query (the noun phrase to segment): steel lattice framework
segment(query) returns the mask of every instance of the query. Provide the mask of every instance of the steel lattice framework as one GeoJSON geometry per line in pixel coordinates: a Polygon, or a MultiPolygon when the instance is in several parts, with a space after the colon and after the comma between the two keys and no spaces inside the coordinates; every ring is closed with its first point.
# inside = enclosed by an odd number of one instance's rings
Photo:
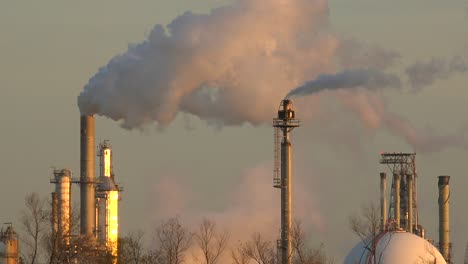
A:
{"type": "MultiPolygon", "coordinates": [[[[388,166],[393,175],[399,175],[401,178],[400,191],[400,195],[402,202],[400,205],[400,222],[402,223],[401,227],[410,232],[415,226],[416,228],[415,232],[418,232],[419,227],[418,220],[417,192],[416,185],[417,180],[416,159],[416,153],[391,153],[383,152],[381,155],[380,163],[388,166]],[[408,215],[410,211],[408,207],[412,206],[412,214],[408,215]],[[411,198],[412,203],[408,202],[411,198]],[[413,218],[410,221],[409,217],[413,218]],[[410,182],[411,186],[407,183],[410,182]]],[[[395,220],[395,177],[392,177],[392,183],[389,213],[389,218],[395,220]]]]}

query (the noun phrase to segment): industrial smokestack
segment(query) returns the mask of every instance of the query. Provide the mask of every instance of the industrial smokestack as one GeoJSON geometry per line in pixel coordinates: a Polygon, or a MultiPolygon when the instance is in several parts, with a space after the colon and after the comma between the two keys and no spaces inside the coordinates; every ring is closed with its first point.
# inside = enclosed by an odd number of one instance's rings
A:
{"type": "Polygon", "coordinates": [[[400,228],[401,224],[400,210],[400,175],[398,174],[394,174],[394,207],[396,226],[398,228],[400,228]]]}
{"type": "Polygon", "coordinates": [[[386,173],[382,172],[383,173],[380,173],[381,182],[380,189],[381,195],[380,199],[381,215],[381,229],[380,227],[381,232],[385,231],[386,230],[387,222],[387,210],[386,191],[386,173]]]}
{"type": "Polygon", "coordinates": [[[411,233],[413,233],[413,175],[407,175],[407,187],[408,185],[407,194],[407,210],[408,214],[407,227],[407,231],[411,233]]]}
{"type": "Polygon", "coordinates": [[[449,184],[450,176],[438,176],[438,182],[439,196],[438,200],[439,208],[439,248],[440,252],[446,261],[447,263],[451,263],[450,260],[450,228],[449,215],[450,193],[449,184]]]}
{"type": "Polygon", "coordinates": [[[273,126],[279,129],[283,132],[283,136],[281,144],[281,185],[277,187],[281,188],[281,241],[279,250],[281,259],[281,264],[292,264],[292,210],[292,180],[291,161],[292,149],[289,135],[291,130],[296,127],[300,126],[299,120],[295,118],[295,113],[292,107],[292,102],[289,100],[283,100],[280,105],[280,108],[278,112],[278,117],[273,120],[273,126]]]}
{"type": "Polygon", "coordinates": [[[95,128],[94,123],[94,117],[91,115],[82,115],[81,118],[80,151],[80,214],[80,234],[89,238],[93,237],[95,228],[95,204],[94,171],[95,165],[94,163],[95,159],[94,140],[95,137],[94,132],[95,128]]]}

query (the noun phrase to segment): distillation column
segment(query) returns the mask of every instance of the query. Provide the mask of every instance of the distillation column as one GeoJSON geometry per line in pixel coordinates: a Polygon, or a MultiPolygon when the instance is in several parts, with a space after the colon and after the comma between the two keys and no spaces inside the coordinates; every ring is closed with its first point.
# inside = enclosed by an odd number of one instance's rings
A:
{"type": "Polygon", "coordinates": [[[407,195],[407,209],[408,215],[407,226],[407,230],[409,233],[413,233],[413,175],[409,174],[411,175],[407,175],[407,184],[408,188],[407,195]]]}
{"type": "Polygon", "coordinates": [[[281,189],[281,238],[279,248],[281,261],[280,264],[292,264],[292,241],[291,237],[292,221],[292,180],[291,161],[292,149],[289,136],[290,133],[293,128],[300,126],[299,120],[295,119],[295,113],[292,107],[292,102],[289,100],[283,100],[280,105],[280,108],[278,112],[278,117],[273,120],[273,126],[282,131],[281,152],[281,174],[280,185],[276,185],[274,186],[281,189]]]}
{"type": "Polygon", "coordinates": [[[67,169],[63,169],[61,170],[54,170],[54,176],[50,183],[55,183],[55,191],[52,195],[52,207],[53,229],[56,239],[56,250],[60,251],[61,255],[65,258],[69,249],[71,237],[70,230],[71,232],[71,182],[71,171],[67,169]]]}
{"type": "Polygon", "coordinates": [[[118,215],[119,189],[114,180],[114,176],[112,168],[112,151],[110,146],[107,141],[105,141],[99,145],[99,151],[98,155],[100,158],[100,176],[97,182],[96,193],[97,215],[97,233],[98,243],[110,253],[113,258],[113,263],[116,263],[117,258],[118,228],[118,215]]]}
{"type": "Polygon", "coordinates": [[[3,227],[0,231],[0,263],[5,264],[19,264],[18,241],[18,236],[12,227],[11,223],[6,223],[9,225],[4,231],[3,227]]]}
{"type": "Polygon", "coordinates": [[[439,209],[439,248],[440,252],[446,261],[447,263],[451,263],[450,260],[450,230],[449,213],[450,197],[450,193],[449,184],[450,176],[438,176],[438,183],[439,195],[438,199],[439,209]]]}
{"type": "Polygon", "coordinates": [[[95,201],[94,178],[94,162],[95,158],[94,141],[94,117],[91,115],[82,115],[81,120],[80,147],[80,234],[90,238],[94,238],[95,224],[95,201]]]}

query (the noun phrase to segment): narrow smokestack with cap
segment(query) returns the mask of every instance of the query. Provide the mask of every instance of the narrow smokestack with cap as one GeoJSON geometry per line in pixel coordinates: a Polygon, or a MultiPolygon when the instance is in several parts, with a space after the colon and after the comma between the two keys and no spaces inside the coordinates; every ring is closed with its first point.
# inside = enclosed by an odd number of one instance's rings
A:
{"type": "Polygon", "coordinates": [[[81,215],[80,222],[80,234],[84,235],[89,238],[93,237],[95,228],[95,195],[94,184],[95,152],[94,148],[95,146],[94,141],[95,137],[94,133],[95,129],[94,122],[94,117],[91,115],[82,115],[81,118],[80,151],[80,211],[81,215]]]}
{"type": "Polygon", "coordinates": [[[439,209],[439,248],[440,252],[446,261],[447,263],[451,263],[450,260],[450,228],[449,215],[450,193],[449,184],[450,176],[438,176],[438,183],[439,195],[438,199],[439,209]]]}
{"type": "Polygon", "coordinates": [[[380,229],[382,233],[384,231],[386,230],[387,220],[387,213],[386,188],[386,173],[382,172],[381,174],[380,172],[381,183],[380,187],[381,195],[380,199],[381,219],[381,225],[380,229]]]}

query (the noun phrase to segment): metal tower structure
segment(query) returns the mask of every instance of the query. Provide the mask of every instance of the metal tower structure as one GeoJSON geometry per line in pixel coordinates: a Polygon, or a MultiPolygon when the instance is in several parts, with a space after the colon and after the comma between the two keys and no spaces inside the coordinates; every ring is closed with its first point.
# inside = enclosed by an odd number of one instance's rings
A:
{"type": "Polygon", "coordinates": [[[292,241],[291,237],[292,219],[292,178],[291,163],[292,149],[290,141],[290,132],[295,128],[300,126],[300,121],[295,118],[295,112],[292,107],[292,101],[286,99],[281,101],[277,117],[273,119],[273,126],[275,130],[275,144],[274,179],[274,187],[281,189],[281,238],[278,245],[279,256],[282,264],[292,264],[292,241]]]}
{"type": "Polygon", "coordinates": [[[4,230],[3,226],[0,231],[0,263],[5,264],[20,264],[18,251],[19,247],[18,242],[19,241],[17,233],[15,232],[11,223],[4,223],[8,226],[4,230]]]}
{"type": "Polygon", "coordinates": [[[102,249],[108,252],[112,257],[112,263],[117,263],[118,245],[118,214],[119,192],[122,190],[115,184],[112,161],[112,150],[109,142],[106,140],[98,146],[98,155],[100,162],[100,175],[97,181],[95,198],[96,196],[97,220],[97,230],[96,230],[98,242],[102,249]]]}
{"type": "MultiPolygon", "coordinates": [[[[388,217],[393,221],[389,221],[388,224],[394,223],[393,228],[401,228],[409,232],[422,236],[423,231],[418,222],[417,189],[416,153],[387,153],[385,152],[381,154],[380,164],[384,164],[388,166],[393,175],[392,180],[391,194],[389,212],[388,217]]],[[[392,227],[388,227],[387,228],[392,229],[392,227]]]]}
{"type": "Polygon", "coordinates": [[[55,257],[62,263],[70,263],[69,257],[71,241],[71,195],[72,173],[69,169],[54,169],[53,173],[53,177],[49,182],[55,184],[55,190],[52,194],[52,221],[54,245],[55,257]]]}

